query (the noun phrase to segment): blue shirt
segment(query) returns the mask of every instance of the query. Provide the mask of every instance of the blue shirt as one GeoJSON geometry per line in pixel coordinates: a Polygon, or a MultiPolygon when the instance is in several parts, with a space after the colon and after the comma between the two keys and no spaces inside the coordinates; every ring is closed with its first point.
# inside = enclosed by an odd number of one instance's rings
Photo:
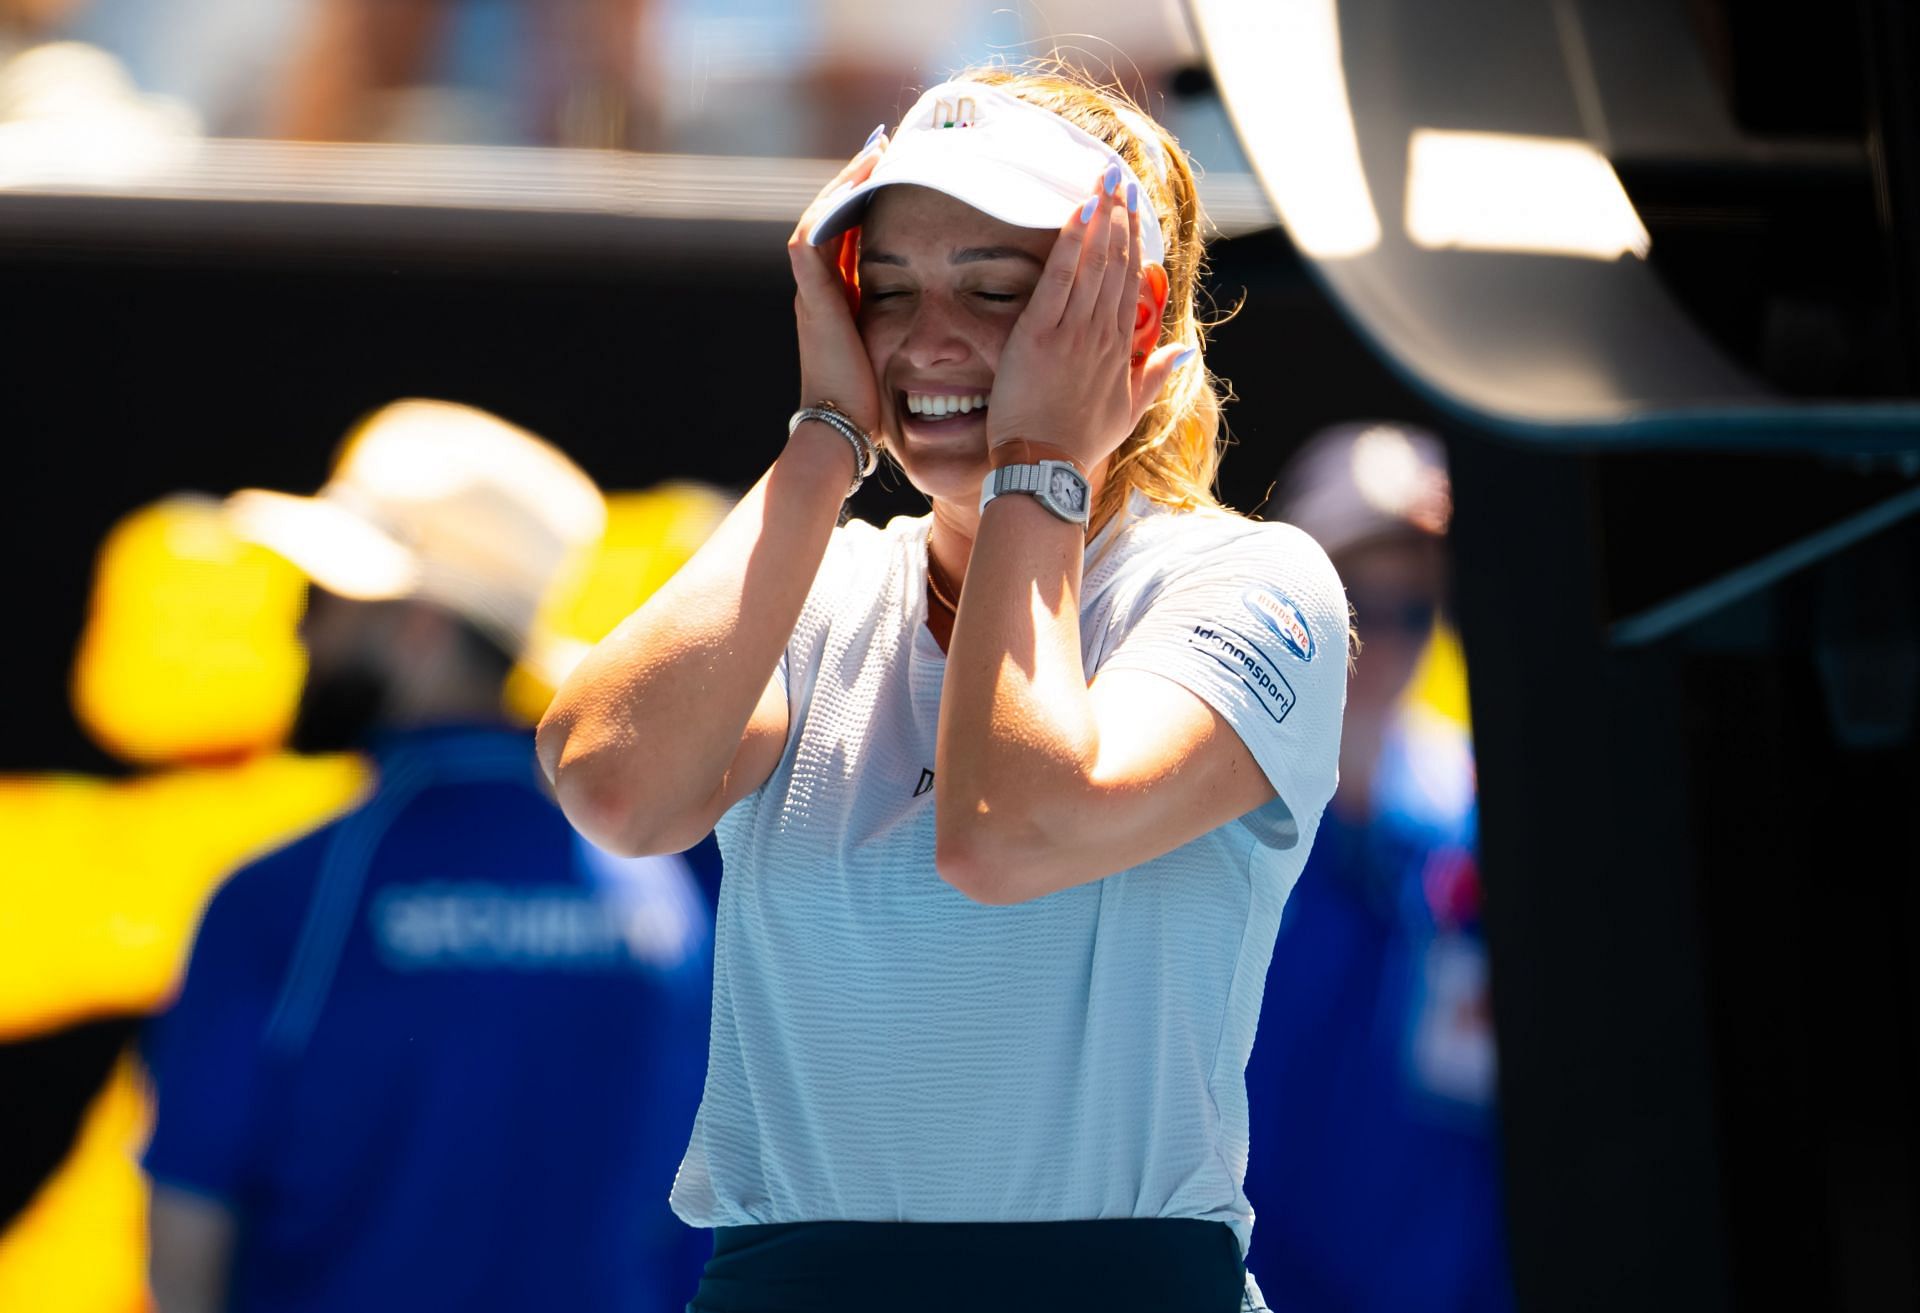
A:
{"type": "Polygon", "coordinates": [[[1247,1076],[1252,1139],[1245,1188],[1259,1223],[1249,1263],[1273,1308],[1296,1313],[1474,1313],[1509,1309],[1484,955],[1474,898],[1472,761],[1463,733],[1432,717],[1409,718],[1390,736],[1375,781],[1373,814],[1358,822],[1329,807],[1312,854],[1282,918],[1247,1076]]]}
{"type": "Polygon", "coordinates": [[[239,1219],[229,1307],[236,1313],[259,1309],[680,1310],[695,1284],[705,1238],[670,1216],[666,1200],[703,1079],[712,925],[694,880],[679,858],[615,860],[580,841],[541,788],[528,735],[486,728],[445,728],[397,734],[377,746],[378,789],[362,808],[236,874],[205,912],[181,997],[148,1036],[158,1115],[145,1163],[156,1182],[224,1201],[239,1219]]]}

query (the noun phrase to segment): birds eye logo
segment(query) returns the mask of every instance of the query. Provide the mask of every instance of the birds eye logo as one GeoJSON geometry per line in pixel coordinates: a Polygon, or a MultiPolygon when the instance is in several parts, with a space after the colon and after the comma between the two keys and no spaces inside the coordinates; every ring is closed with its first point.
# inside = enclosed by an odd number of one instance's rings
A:
{"type": "Polygon", "coordinates": [[[1253,588],[1242,595],[1245,606],[1293,655],[1304,662],[1311,662],[1315,652],[1315,643],[1311,630],[1299,608],[1285,594],[1269,589],[1253,588]]]}

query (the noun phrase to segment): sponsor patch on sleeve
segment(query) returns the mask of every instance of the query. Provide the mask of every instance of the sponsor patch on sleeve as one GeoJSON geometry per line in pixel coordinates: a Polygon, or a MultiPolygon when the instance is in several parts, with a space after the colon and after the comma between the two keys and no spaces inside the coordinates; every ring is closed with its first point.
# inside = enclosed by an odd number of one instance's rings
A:
{"type": "Polygon", "coordinates": [[[1243,593],[1243,603],[1267,633],[1271,634],[1288,652],[1303,662],[1310,662],[1315,654],[1315,642],[1311,629],[1299,607],[1285,594],[1273,588],[1256,586],[1243,593]]]}
{"type": "Polygon", "coordinates": [[[1296,693],[1259,646],[1233,630],[1221,625],[1196,625],[1187,639],[1189,645],[1208,652],[1238,677],[1277,724],[1284,720],[1296,702],[1296,693]]]}

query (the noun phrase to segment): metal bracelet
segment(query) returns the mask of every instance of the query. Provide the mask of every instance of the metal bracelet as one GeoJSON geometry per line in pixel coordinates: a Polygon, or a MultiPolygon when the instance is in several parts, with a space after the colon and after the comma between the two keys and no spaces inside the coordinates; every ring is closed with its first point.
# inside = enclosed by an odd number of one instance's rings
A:
{"type": "Polygon", "coordinates": [[[849,442],[854,452],[856,471],[846,495],[849,499],[876,469],[878,463],[877,446],[871,437],[848,416],[829,402],[818,406],[804,407],[790,417],[788,431],[790,438],[801,423],[811,420],[820,422],[837,432],[849,442]]]}

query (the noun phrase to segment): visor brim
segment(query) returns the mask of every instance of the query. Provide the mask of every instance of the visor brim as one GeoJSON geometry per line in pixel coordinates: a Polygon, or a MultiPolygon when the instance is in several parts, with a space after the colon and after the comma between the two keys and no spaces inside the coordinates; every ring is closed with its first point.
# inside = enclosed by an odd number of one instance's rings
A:
{"type": "MultiPolygon", "coordinates": [[[[818,246],[861,224],[874,194],[889,186],[916,185],[942,193],[997,220],[1022,228],[1059,230],[1093,193],[1071,195],[1015,166],[995,160],[949,157],[915,161],[876,175],[849,190],[808,232],[808,242],[818,246]]],[[[1144,264],[1164,263],[1164,250],[1154,250],[1159,236],[1157,223],[1142,224],[1144,264]]]]}
{"type": "Polygon", "coordinates": [[[363,601],[390,600],[414,595],[421,575],[415,555],[369,520],[334,501],[318,497],[303,497],[249,488],[233,494],[226,503],[227,516],[236,534],[287,559],[321,587],[340,596],[363,601]]]}

